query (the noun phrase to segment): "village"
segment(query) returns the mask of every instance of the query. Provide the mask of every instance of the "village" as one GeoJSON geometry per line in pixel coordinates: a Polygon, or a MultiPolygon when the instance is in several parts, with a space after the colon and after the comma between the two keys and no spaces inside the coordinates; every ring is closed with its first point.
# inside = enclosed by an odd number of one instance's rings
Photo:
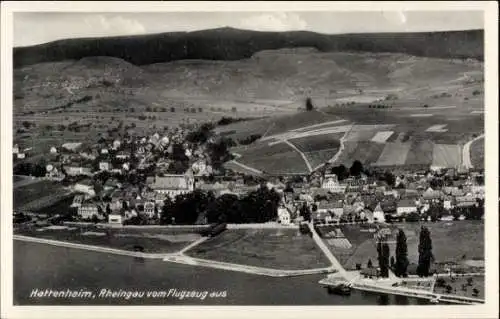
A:
{"type": "MultiPolygon", "coordinates": [[[[343,223],[372,223],[478,219],[484,218],[484,176],[480,170],[432,167],[426,170],[380,171],[366,169],[356,160],[351,168],[325,166],[309,175],[272,176],[248,176],[225,169],[222,164],[231,158],[229,150],[231,143],[211,133],[209,125],[201,125],[191,131],[176,129],[160,134],[156,132],[147,136],[101,137],[97,143],[73,142],[51,147],[49,154],[42,154],[36,165],[15,164],[23,161],[27,155],[14,145],[14,162],[18,175],[34,175],[36,179],[43,179],[60,183],[74,195],[71,205],[65,210],[50,213],[59,215],[59,220],[87,221],[117,225],[128,224],[145,225],[187,223],[175,220],[175,216],[166,216],[168,208],[182,196],[196,192],[210,194],[212,200],[226,196],[241,198],[264,187],[280,196],[263,222],[278,223],[283,225],[298,224],[304,221],[311,221],[316,225],[327,225],[343,223]]],[[[206,211],[197,208],[197,216],[191,222],[198,224],[220,222],[220,218],[207,218],[206,211]]],[[[30,214],[15,208],[17,216],[30,214]]]]}

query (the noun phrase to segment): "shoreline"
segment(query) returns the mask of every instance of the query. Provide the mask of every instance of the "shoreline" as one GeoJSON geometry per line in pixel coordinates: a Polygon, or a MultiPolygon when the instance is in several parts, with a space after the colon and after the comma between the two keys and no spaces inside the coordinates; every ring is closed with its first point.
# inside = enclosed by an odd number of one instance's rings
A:
{"type": "MultiPolygon", "coordinates": [[[[14,240],[44,244],[62,247],[105,253],[139,258],[158,259],[168,262],[183,264],[193,266],[198,266],[217,269],[234,271],[257,275],[275,277],[287,277],[307,275],[318,274],[330,274],[337,271],[332,267],[305,269],[290,270],[269,268],[246,265],[229,263],[212,260],[202,259],[191,257],[183,254],[184,249],[176,253],[148,253],[129,251],[99,246],[81,244],[21,235],[13,235],[14,240]]],[[[202,241],[198,241],[188,245],[189,249],[202,241]]]]}

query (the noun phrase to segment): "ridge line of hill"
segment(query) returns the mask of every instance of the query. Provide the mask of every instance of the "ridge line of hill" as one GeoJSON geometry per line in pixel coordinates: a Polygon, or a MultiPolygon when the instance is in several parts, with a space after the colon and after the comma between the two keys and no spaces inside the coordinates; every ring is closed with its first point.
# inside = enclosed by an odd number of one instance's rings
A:
{"type": "Polygon", "coordinates": [[[13,51],[14,67],[20,67],[40,63],[79,59],[92,56],[106,56],[119,58],[136,65],[144,65],[181,60],[221,60],[228,61],[249,58],[259,51],[287,48],[313,47],[322,52],[347,52],[400,53],[428,57],[471,59],[483,60],[484,30],[401,33],[359,33],[327,35],[308,31],[274,32],[256,31],[223,28],[190,32],[177,32],[130,36],[90,38],[66,39],[28,47],[16,47],[13,51]]]}

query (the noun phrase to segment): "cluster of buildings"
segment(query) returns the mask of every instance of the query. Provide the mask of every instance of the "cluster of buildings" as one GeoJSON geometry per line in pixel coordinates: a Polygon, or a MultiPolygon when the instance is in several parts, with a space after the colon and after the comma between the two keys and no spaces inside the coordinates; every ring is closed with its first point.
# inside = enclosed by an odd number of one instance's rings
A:
{"type": "Polygon", "coordinates": [[[426,219],[431,220],[431,215],[436,215],[438,220],[455,220],[457,213],[459,219],[465,219],[463,212],[471,208],[476,208],[483,205],[485,190],[482,173],[474,172],[466,172],[458,173],[451,168],[444,173],[409,173],[397,177],[395,185],[391,187],[385,182],[361,174],[360,178],[348,178],[340,182],[334,174],[321,175],[316,183],[300,183],[284,190],[284,203],[279,215],[285,216],[284,223],[292,217],[301,218],[299,211],[305,204],[311,212],[311,220],[316,224],[334,224],[342,222],[384,222],[388,219],[405,220],[421,220],[426,219]],[[431,181],[446,176],[452,181],[446,186],[433,188],[431,181]]]}
{"type": "MultiPolygon", "coordinates": [[[[198,189],[213,192],[216,197],[225,194],[243,196],[259,187],[259,183],[246,183],[242,175],[214,176],[205,145],[186,143],[186,131],[176,129],[161,135],[157,133],[145,137],[102,138],[92,146],[81,142],[63,144],[59,147],[51,147],[47,159],[46,178],[68,182],[77,194],[71,206],[82,220],[94,219],[121,224],[126,220],[139,216],[153,222],[159,218],[166,200],[198,189]],[[174,146],[182,151],[189,164],[184,174],[172,174],[169,167],[176,164],[172,155],[174,146]]],[[[479,206],[484,196],[484,177],[478,172],[462,172],[452,169],[440,172],[410,172],[395,177],[395,185],[390,186],[387,182],[363,174],[340,181],[336,175],[315,172],[308,176],[287,177],[283,176],[267,177],[267,187],[276,190],[281,196],[282,200],[277,212],[277,221],[284,225],[304,220],[303,210],[309,211],[309,218],[316,224],[329,224],[343,222],[384,222],[388,217],[402,219],[409,217],[430,218],[429,213],[438,209],[440,218],[453,219],[455,210],[479,206]],[[438,187],[432,182],[438,179],[448,182],[438,187]]]]}

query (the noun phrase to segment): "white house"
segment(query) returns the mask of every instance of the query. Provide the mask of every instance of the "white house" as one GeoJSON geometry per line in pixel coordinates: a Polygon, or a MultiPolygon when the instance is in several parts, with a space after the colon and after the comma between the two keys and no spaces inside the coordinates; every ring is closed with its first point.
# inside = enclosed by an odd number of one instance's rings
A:
{"type": "Polygon", "coordinates": [[[102,171],[108,171],[110,170],[110,166],[109,162],[99,162],[99,169],[102,171]]]}
{"type": "Polygon", "coordinates": [[[50,148],[50,153],[53,154],[57,154],[57,148],[53,146],[50,148]]]}
{"type": "Polygon", "coordinates": [[[401,216],[406,214],[413,213],[417,212],[417,208],[415,202],[411,200],[404,199],[404,200],[399,201],[396,211],[398,216],[401,216]]]}
{"type": "Polygon", "coordinates": [[[21,153],[17,153],[17,158],[20,159],[25,159],[26,156],[25,153],[19,152],[21,153]]]}
{"type": "Polygon", "coordinates": [[[347,186],[348,185],[341,185],[338,181],[337,176],[334,174],[327,174],[322,182],[322,183],[321,187],[333,193],[345,193],[347,186]]]}
{"type": "Polygon", "coordinates": [[[120,140],[117,139],[113,141],[113,146],[112,146],[114,150],[116,150],[120,148],[121,144],[120,140]]]}
{"type": "Polygon", "coordinates": [[[108,223],[113,224],[120,224],[120,226],[123,222],[123,216],[120,214],[109,214],[108,217],[108,223]]]}
{"type": "Polygon", "coordinates": [[[76,195],[74,198],[72,203],[70,207],[81,207],[84,199],[84,196],[80,195],[76,195]]]}
{"type": "Polygon", "coordinates": [[[16,155],[19,153],[19,148],[17,144],[15,144],[13,148],[13,154],[17,154],[16,155]]]}
{"type": "Polygon", "coordinates": [[[84,180],[76,183],[73,188],[74,188],[75,191],[83,193],[91,197],[95,196],[96,195],[93,184],[92,183],[90,180],[84,180]]]}
{"type": "Polygon", "coordinates": [[[101,148],[101,154],[108,154],[109,152],[107,148],[103,148],[102,150],[101,148]]]}
{"type": "Polygon", "coordinates": [[[94,216],[98,217],[97,216],[99,215],[98,208],[96,204],[86,203],[88,204],[81,204],[81,205],[78,209],[78,215],[83,219],[90,219],[94,216]]]}
{"type": "Polygon", "coordinates": [[[278,214],[278,218],[280,223],[284,225],[289,225],[291,222],[291,216],[290,212],[287,208],[283,207],[279,207],[277,212],[278,214]]]}
{"type": "Polygon", "coordinates": [[[155,213],[155,203],[152,201],[148,201],[144,203],[144,214],[149,218],[153,218],[155,213]]]}
{"type": "Polygon", "coordinates": [[[381,207],[381,206],[380,202],[376,207],[373,212],[373,222],[377,222],[381,223],[385,222],[385,216],[384,212],[381,207]]]}

